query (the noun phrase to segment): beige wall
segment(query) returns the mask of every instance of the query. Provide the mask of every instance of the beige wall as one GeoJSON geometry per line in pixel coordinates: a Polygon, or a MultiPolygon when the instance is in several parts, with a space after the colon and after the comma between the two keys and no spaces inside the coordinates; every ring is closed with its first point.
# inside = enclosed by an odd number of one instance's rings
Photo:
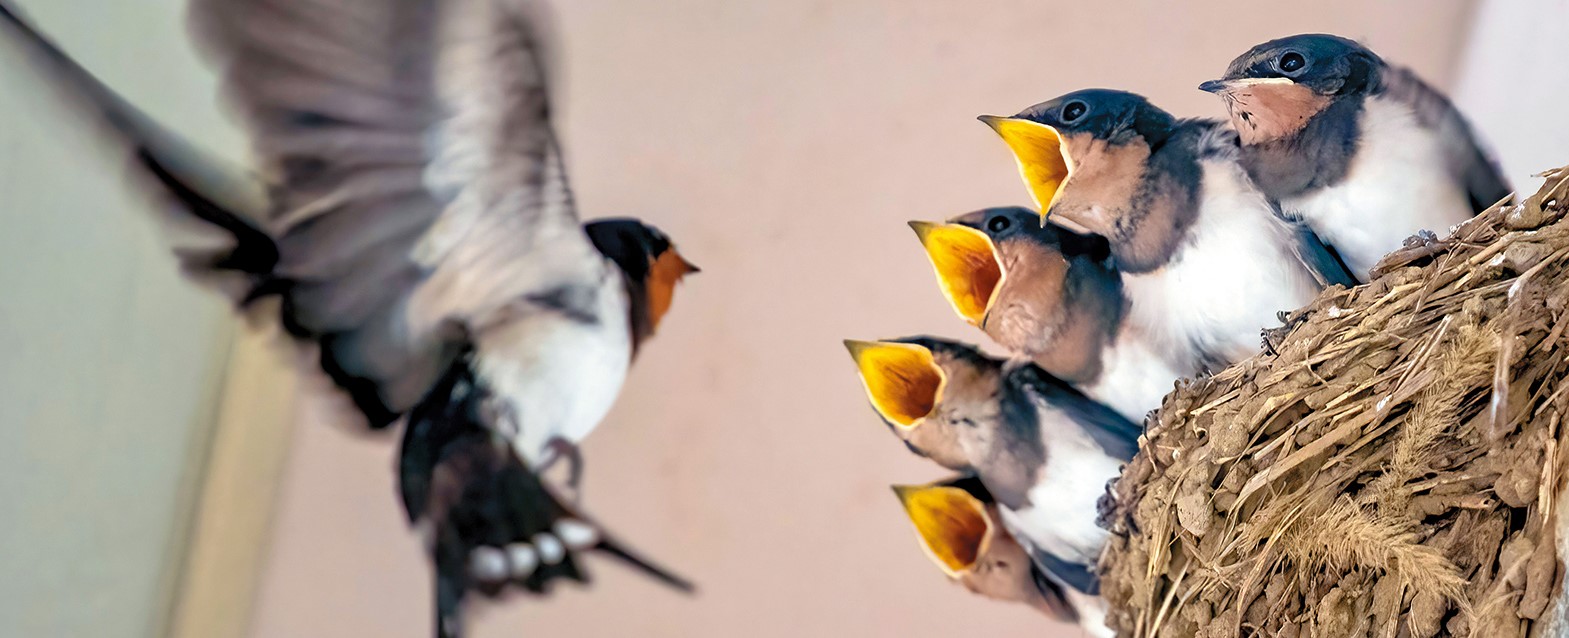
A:
{"type": "MultiPolygon", "coordinates": [[[[1015,110],[1072,89],[1098,84],[1143,92],[1179,114],[1218,116],[1219,103],[1194,89],[1249,45],[1293,32],[1324,30],[1355,37],[1448,87],[1467,31],[1468,3],[1449,2],[1208,3],[1078,2],[788,2],[578,0],[559,3],[567,75],[561,102],[569,159],[587,215],[641,214],[667,228],[705,273],[689,281],[660,339],[645,352],[617,409],[588,446],[587,505],[644,550],[695,577],[703,591],[690,600],[668,593],[602,560],[590,564],[599,581],[591,593],[566,587],[546,605],[523,599],[481,616],[479,636],[919,636],[1057,634],[1026,610],[981,601],[946,582],[922,555],[887,485],[936,479],[942,472],[909,456],[868,410],[840,339],[928,332],[977,339],[946,309],[905,221],[1026,200],[1006,151],[973,116],[1015,110]]],[[[352,436],[321,421],[318,405],[303,415],[252,635],[267,638],[321,635],[422,636],[428,631],[428,591],[423,563],[394,503],[392,441],[352,436]]]]}
{"type": "MultiPolygon", "coordinates": [[[[0,39],[0,434],[0,635],[123,638],[164,635],[190,530],[190,516],[208,446],[232,329],[219,302],[181,281],[144,201],[124,185],[121,157],[104,152],[24,65],[7,32],[0,39]]],[[[119,0],[24,1],[20,3],[81,60],[154,113],[172,120],[209,145],[237,141],[210,106],[213,86],[184,41],[180,0],[126,2],[119,0]]]]}

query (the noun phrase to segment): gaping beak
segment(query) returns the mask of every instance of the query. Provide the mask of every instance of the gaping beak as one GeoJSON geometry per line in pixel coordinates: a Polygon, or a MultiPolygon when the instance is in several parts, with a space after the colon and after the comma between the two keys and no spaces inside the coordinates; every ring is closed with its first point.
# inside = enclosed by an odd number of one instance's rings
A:
{"type": "Polygon", "coordinates": [[[910,225],[922,243],[933,266],[940,288],[958,315],[973,325],[981,325],[1006,275],[992,240],[981,231],[960,224],[911,221],[910,225]]]}
{"type": "Polygon", "coordinates": [[[892,342],[875,342],[844,340],[845,344],[855,362],[871,403],[882,417],[900,428],[912,429],[933,412],[940,401],[946,382],[946,375],[936,363],[931,351],[918,345],[892,342]]]}
{"type": "Polygon", "coordinates": [[[920,486],[894,486],[893,489],[903,505],[928,556],[949,578],[958,578],[973,568],[991,540],[992,526],[983,503],[961,488],[939,485],[920,486]]]}
{"type": "Polygon", "coordinates": [[[1058,131],[1053,127],[1021,118],[982,115],[978,119],[992,128],[1007,144],[1014,155],[1022,177],[1043,219],[1048,215],[1058,193],[1073,171],[1073,162],[1058,131]]]}

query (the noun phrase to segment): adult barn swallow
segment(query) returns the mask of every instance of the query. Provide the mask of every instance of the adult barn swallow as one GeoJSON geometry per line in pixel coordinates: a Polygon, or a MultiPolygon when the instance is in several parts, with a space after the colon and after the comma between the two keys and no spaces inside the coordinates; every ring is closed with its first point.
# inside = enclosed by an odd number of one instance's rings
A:
{"type": "Polygon", "coordinates": [[[1299,217],[1314,228],[1341,256],[1356,275],[1365,278],[1379,259],[1422,230],[1441,232],[1509,196],[1510,189],[1493,159],[1482,149],[1472,129],[1451,102],[1407,69],[1390,65],[1359,43],[1333,35],[1303,34],[1262,43],[1232,61],[1223,77],[1199,86],[1222,97],[1243,145],[1242,163],[1257,185],[1289,215],[1299,217]]]}
{"type": "Polygon", "coordinates": [[[929,337],[912,337],[876,343],[911,351],[910,363],[892,367],[872,379],[863,373],[874,406],[891,422],[894,415],[932,421],[946,427],[945,441],[955,438],[966,462],[998,502],[1003,522],[1052,580],[1089,595],[1098,593],[1098,578],[1092,569],[1108,532],[1096,526],[1097,504],[1107,485],[1137,450],[1141,427],[1026,360],[998,360],[966,344],[929,337]]]}
{"type": "Polygon", "coordinates": [[[229,239],[225,248],[179,253],[184,268],[233,292],[238,307],[251,308],[264,297],[280,297],[277,319],[293,338],[319,346],[321,367],[376,428],[407,418],[399,480],[410,519],[425,533],[437,573],[437,634],[458,635],[460,601],[471,587],[493,594],[509,581],[539,591],[553,576],[584,578],[571,560],[577,550],[604,550],[679,588],[686,583],[634,557],[585,516],[556,498],[534,472],[573,448],[607,413],[638,347],[654,333],[682,276],[693,270],[658,229],[630,219],[579,225],[551,127],[534,21],[509,2],[413,0],[197,0],[191,11],[195,29],[218,60],[226,90],[248,130],[258,169],[254,176],[227,170],[143,114],[84,70],[0,0],[0,18],[28,44],[40,69],[89,107],[84,111],[132,156],[136,174],[180,214],[229,239]]]}
{"type": "Polygon", "coordinates": [[[1137,94],[1091,88],[1030,107],[1014,117],[981,116],[1009,145],[1040,212],[1051,220],[1107,238],[1130,305],[1126,320],[1179,369],[1216,370],[1258,352],[1261,328],[1278,323],[1277,312],[1302,307],[1316,295],[1324,282],[1351,283],[1346,273],[1322,269],[1337,263],[1311,233],[1280,218],[1267,198],[1257,190],[1239,163],[1240,150],[1236,133],[1217,121],[1175,118],[1137,94]]]}
{"type": "Polygon", "coordinates": [[[928,557],[948,578],[961,584],[973,593],[1000,601],[1022,603],[1054,619],[1066,622],[1077,622],[1079,618],[1069,592],[1042,573],[1025,550],[1002,525],[997,509],[985,487],[974,477],[962,477],[936,483],[916,486],[893,486],[893,490],[904,508],[928,557]]]}
{"type": "Polygon", "coordinates": [[[1054,376],[1074,384],[1085,393],[1136,421],[1158,406],[1177,378],[1196,375],[1197,369],[1182,368],[1155,349],[1123,318],[1128,308],[1120,275],[1111,262],[1109,248],[1104,238],[1076,233],[1051,223],[1041,224],[1037,213],[1021,207],[997,207],[954,217],[945,223],[910,222],[930,258],[941,290],[959,316],[1011,351],[1031,359],[1054,376]]]}
{"type": "Polygon", "coordinates": [[[874,410],[911,451],[948,469],[965,471],[970,465],[957,439],[957,431],[967,420],[982,418],[981,409],[995,409],[995,392],[1000,374],[1000,364],[967,345],[928,337],[908,337],[881,341],[845,341],[874,410]]]}

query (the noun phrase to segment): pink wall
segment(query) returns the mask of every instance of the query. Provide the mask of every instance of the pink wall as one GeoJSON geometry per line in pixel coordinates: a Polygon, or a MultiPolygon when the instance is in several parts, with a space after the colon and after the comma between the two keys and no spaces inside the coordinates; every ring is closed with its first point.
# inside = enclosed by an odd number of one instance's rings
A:
{"type": "MultiPolygon", "coordinates": [[[[641,548],[695,578],[703,589],[695,599],[674,595],[601,560],[589,565],[599,580],[592,592],[565,588],[545,605],[522,599],[479,616],[479,636],[832,636],[1077,635],[1018,608],[981,600],[946,582],[921,553],[887,484],[933,480],[943,473],[907,454],[870,412],[840,340],[925,332],[980,339],[946,308],[905,219],[941,217],[988,205],[1028,202],[1004,147],[973,116],[1009,112],[1066,91],[1096,85],[1140,91],[1178,114],[1217,116],[1219,103],[1194,89],[1252,43],[1295,32],[1324,30],[1354,37],[1448,87],[1469,11],[1469,3],[1336,1],[1280,5],[1235,1],[1186,7],[1150,2],[898,2],[890,1],[580,0],[559,3],[565,74],[561,107],[570,162],[586,216],[638,213],[666,228],[704,272],[687,283],[658,341],[645,351],[614,414],[588,445],[587,506],[641,548]]],[[[346,434],[309,409],[299,428],[253,633],[256,637],[428,635],[426,568],[394,502],[392,440],[368,440],[346,434]]]]}

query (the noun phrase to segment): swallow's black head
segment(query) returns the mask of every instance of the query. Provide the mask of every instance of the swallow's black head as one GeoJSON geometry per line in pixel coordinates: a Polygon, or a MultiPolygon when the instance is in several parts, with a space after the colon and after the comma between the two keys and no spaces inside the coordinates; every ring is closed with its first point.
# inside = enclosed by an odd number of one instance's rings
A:
{"type": "Polygon", "coordinates": [[[1232,61],[1221,81],[1203,83],[1200,88],[1213,92],[1224,90],[1227,85],[1239,80],[1282,79],[1310,88],[1319,95],[1342,96],[1362,94],[1377,86],[1384,63],[1376,54],[1354,41],[1338,36],[1323,34],[1302,34],[1270,41],[1256,46],[1232,61]]]}
{"type": "Polygon", "coordinates": [[[624,275],[631,300],[631,317],[635,344],[652,335],[671,304],[675,285],[686,275],[699,272],[698,268],[685,260],[664,233],[652,226],[634,218],[615,218],[588,222],[583,229],[596,249],[619,267],[624,275]]]}
{"type": "Polygon", "coordinates": [[[1110,249],[1108,241],[1101,236],[1085,233],[1079,233],[1050,222],[1042,224],[1038,212],[1022,207],[994,207],[957,217],[954,222],[979,230],[987,235],[995,245],[1000,245],[1007,241],[1024,239],[1051,247],[1070,259],[1082,256],[1098,262],[1110,260],[1110,249]]]}
{"type": "Polygon", "coordinates": [[[1087,133],[1097,139],[1118,143],[1126,142],[1134,136],[1144,137],[1152,146],[1158,144],[1168,136],[1174,127],[1175,117],[1152,104],[1143,96],[1125,91],[1105,89],[1086,89],[1073,92],[1028,108],[1014,117],[1053,127],[1065,136],[1077,133],[1087,133]]]}
{"type": "MultiPolygon", "coordinates": [[[[649,277],[655,263],[662,257],[673,252],[673,246],[668,237],[656,227],[634,218],[611,218],[585,223],[584,229],[593,245],[602,255],[611,260],[631,279],[641,281],[649,277]]],[[[698,272],[697,268],[688,264],[689,272],[698,272]]]]}

